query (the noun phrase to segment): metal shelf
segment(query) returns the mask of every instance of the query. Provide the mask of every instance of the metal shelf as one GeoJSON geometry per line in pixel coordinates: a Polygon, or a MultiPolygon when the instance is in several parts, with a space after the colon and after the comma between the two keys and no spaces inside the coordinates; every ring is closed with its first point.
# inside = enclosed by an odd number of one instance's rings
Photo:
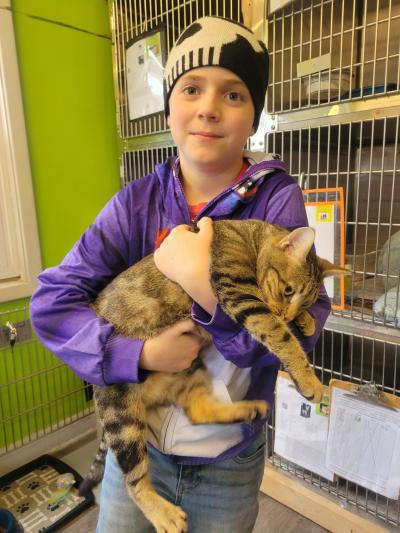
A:
{"type": "Polygon", "coordinates": [[[328,318],[324,328],[329,331],[348,334],[353,336],[362,337],[394,344],[400,344],[400,331],[399,329],[387,327],[382,325],[360,319],[331,314],[328,318]]]}

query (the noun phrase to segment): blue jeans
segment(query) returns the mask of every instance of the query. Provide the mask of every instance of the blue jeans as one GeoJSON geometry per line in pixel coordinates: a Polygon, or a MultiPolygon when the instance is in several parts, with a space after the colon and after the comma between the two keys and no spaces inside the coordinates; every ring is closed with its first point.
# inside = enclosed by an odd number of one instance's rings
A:
{"type": "MultiPolygon", "coordinates": [[[[191,466],[171,463],[166,456],[153,449],[149,449],[151,478],[157,492],[169,501],[182,507],[187,514],[189,533],[251,533],[258,515],[258,494],[263,475],[265,459],[265,430],[245,450],[235,457],[210,465],[191,466]]],[[[132,501],[127,494],[122,473],[112,453],[108,452],[100,499],[100,510],[96,533],[154,533],[155,529],[147,520],[141,511],[132,501]]]]}

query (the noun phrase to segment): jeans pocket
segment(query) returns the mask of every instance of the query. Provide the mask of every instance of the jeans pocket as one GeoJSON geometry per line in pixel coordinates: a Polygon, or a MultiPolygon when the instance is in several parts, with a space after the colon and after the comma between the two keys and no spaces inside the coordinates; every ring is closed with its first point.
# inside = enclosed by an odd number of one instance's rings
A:
{"type": "Polygon", "coordinates": [[[253,461],[265,456],[266,446],[266,437],[265,432],[266,431],[262,430],[260,435],[246,448],[235,457],[232,459],[237,463],[241,464],[246,463],[253,461]]]}

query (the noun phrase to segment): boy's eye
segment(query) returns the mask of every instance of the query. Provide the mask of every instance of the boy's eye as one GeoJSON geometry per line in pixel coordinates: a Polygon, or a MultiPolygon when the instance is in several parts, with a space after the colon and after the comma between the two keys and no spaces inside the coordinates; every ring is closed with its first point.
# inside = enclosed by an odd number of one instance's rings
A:
{"type": "Polygon", "coordinates": [[[187,86],[189,87],[185,87],[183,91],[184,93],[190,95],[194,95],[198,93],[198,89],[196,87],[192,86],[187,86]]]}
{"type": "Polygon", "coordinates": [[[235,91],[232,91],[228,93],[228,99],[232,101],[240,101],[242,99],[241,94],[235,91]]]}

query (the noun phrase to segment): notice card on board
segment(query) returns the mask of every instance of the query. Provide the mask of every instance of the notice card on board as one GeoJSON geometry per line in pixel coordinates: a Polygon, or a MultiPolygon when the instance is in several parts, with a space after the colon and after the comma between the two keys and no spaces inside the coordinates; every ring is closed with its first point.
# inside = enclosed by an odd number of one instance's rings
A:
{"type": "MultiPolygon", "coordinates": [[[[303,193],[309,226],[315,230],[315,246],[317,254],[321,257],[343,267],[344,265],[344,229],[344,200],[343,188],[339,187],[337,188],[315,189],[304,190],[303,193]]],[[[344,309],[344,281],[343,276],[340,277],[329,277],[324,280],[324,284],[328,295],[331,299],[333,309],[344,309]]]]}
{"type": "Polygon", "coordinates": [[[334,473],[325,466],[326,454],[326,448],[328,433],[328,389],[326,396],[321,404],[314,404],[308,401],[299,394],[286,373],[280,371],[277,382],[275,410],[275,435],[274,452],[290,461],[327,479],[333,481],[334,473]]]}
{"type": "Polygon", "coordinates": [[[389,498],[398,499],[400,492],[400,409],[395,407],[396,403],[400,407],[400,399],[394,396],[386,394],[388,398],[392,396],[392,406],[360,399],[352,389],[357,387],[353,384],[331,380],[331,401],[329,431],[327,449],[327,467],[340,476],[389,498]]]}
{"type": "Polygon", "coordinates": [[[128,103],[129,119],[132,120],[164,110],[163,87],[163,35],[162,31],[154,30],[141,35],[139,39],[136,39],[127,44],[125,60],[126,62],[126,76],[128,103]]]}

